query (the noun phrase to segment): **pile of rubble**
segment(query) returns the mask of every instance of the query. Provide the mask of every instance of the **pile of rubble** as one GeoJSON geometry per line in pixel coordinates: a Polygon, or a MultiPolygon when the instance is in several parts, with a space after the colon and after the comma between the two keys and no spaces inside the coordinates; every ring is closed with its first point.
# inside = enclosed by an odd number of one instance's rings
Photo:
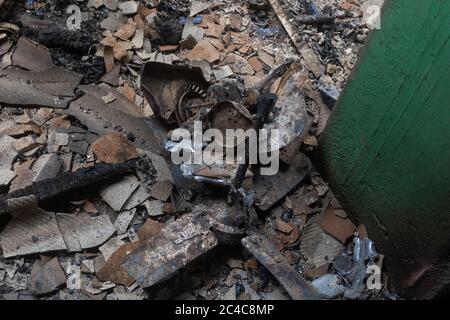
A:
{"type": "MultiPolygon", "coordinates": [[[[319,137],[369,31],[361,19],[360,1],[291,1],[285,0],[213,1],[155,0],[127,1],[109,0],[47,1],[20,1],[0,28],[0,296],[4,299],[154,299],[169,298],[192,299],[262,299],[379,298],[385,296],[384,283],[375,284],[376,290],[367,290],[366,281],[374,265],[381,270],[382,256],[376,252],[363,226],[355,226],[313,167],[307,155],[317,146],[319,137]],[[272,152],[280,150],[280,171],[274,175],[260,175],[261,164],[173,164],[169,154],[187,147],[172,134],[180,128],[193,133],[197,120],[207,124],[199,129],[283,129],[282,144],[272,145],[272,152]]],[[[218,154],[203,152],[207,158],[215,158],[218,154]]]]}

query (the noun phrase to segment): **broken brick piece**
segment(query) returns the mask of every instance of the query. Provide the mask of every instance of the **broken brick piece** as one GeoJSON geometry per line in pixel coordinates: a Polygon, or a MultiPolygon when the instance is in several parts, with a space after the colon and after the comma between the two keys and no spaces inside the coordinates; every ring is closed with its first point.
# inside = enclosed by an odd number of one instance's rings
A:
{"type": "Polygon", "coordinates": [[[248,61],[252,67],[255,72],[257,72],[261,71],[264,67],[263,63],[259,59],[258,57],[253,57],[249,59],[248,60],[248,61]]]}
{"type": "Polygon", "coordinates": [[[241,31],[241,30],[243,23],[243,19],[241,15],[237,14],[232,14],[229,18],[229,24],[232,30],[237,31],[241,31]]]}
{"type": "Polygon", "coordinates": [[[162,229],[164,225],[161,223],[157,221],[152,219],[148,219],[139,229],[137,232],[140,241],[142,242],[146,241],[156,235],[159,234],[162,229]]]}
{"type": "Polygon", "coordinates": [[[209,24],[208,23],[208,28],[206,32],[206,36],[209,36],[215,38],[220,38],[220,36],[222,33],[222,29],[220,25],[213,23],[209,24]]]}
{"type": "Polygon", "coordinates": [[[126,81],[121,89],[122,94],[131,102],[134,102],[134,97],[135,99],[136,94],[132,87],[131,87],[126,81]]]}
{"type": "Polygon", "coordinates": [[[140,157],[134,145],[129,142],[127,138],[123,134],[114,132],[104,136],[100,138],[92,144],[92,149],[97,158],[103,162],[107,163],[114,164],[122,163],[135,158],[140,157]]]}
{"type": "Polygon", "coordinates": [[[321,228],[323,230],[330,235],[341,242],[341,243],[345,243],[348,238],[351,237],[356,229],[355,225],[352,223],[350,219],[344,219],[336,215],[335,214],[333,209],[329,205],[326,210],[321,214],[317,218],[317,223],[321,228]]]}
{"type": "Polygon", "coordinates": [[[275,226],[277,230],[282,232],[288,234],[293,230],[293,227],[289,224],[281,220],[277,219],[275,222],[275,226]]]}
{"type": "Polygon", "coordinates": [[[163,53],[167,53],[176,51],[179,47],[178,45],[164,45],[160,46],[160,51],[163,53]]]}
{"type": "Polygon", "coordinates": [[[140,246],[140,242],[126,243],[113,253],[106,262],[104,266],[96,273],[96,277],[101,281],[111,281],[115,283],[124,285],[129,287],[135,280],[129,276],[127,272],[122,266],[124,260],[127,255],[135,250],[140,246]]]}
{"type": "Polygon", "coordinates": [[[44,264],[44,261],[38,260],[34,263],[29,280],[30,288],[31,292],[36,295],[40,295],[50,293],[55,291],[62,285],[66,283],[66,276],[59,263],[58,258],[55,257],[48,262],[44,264]]]}
{"type": "Polygon", "coordinates": [[[136,24],[132,19],[128,19],[128,22],[121,26],[114,34],[114,35],[122,40],[127,40],[132,37],[135,33],[136,29],[136,24]]]}
{"type": "Polygon", "coordinates": [[[104,47],[104,59],[106,71],[109,72],[114,68],[114,48],[110,46],[106,45],[104,47]]]}
{"type": "Polygon", "coordinates": [[[210,63],[214,63],[220,59],[220,55],[218,50],[209,42],[205,40],[203,40],[198,43],[186,57],[187,59],[191,61],[200,60],[204,60],[210,63]]]}

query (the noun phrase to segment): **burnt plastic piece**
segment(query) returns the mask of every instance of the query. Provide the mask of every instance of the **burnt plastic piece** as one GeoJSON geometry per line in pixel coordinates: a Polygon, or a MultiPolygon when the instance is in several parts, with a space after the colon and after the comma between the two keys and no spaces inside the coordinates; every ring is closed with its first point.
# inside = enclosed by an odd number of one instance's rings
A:
{"type": "Polygon", "coordinates": [[[215,102],[228,101],[233,101],[231,102],[241,103],[243,97],[242,93],[243,89],[235,79],[222,79],[222,80],[210,86],[208,90],[208,96],[212,98],[215,102]]]}
{"type": "Polygon", "coordinates": [[[334,23],[334,22],[336,18],[332,13],[328,14],[321,14],[309,15],[301,16],[297,18],[297,22],[302,24],[309,25],[318,25],[329,24],[334,23]]]}
{"type": "Polygon", "coordinates": [[[12,0],[0,0],[0,21],[4,19],[8,14],[10,12],[16,1],[12,0]]]}
{"type": "Polygon", "coordinates": [[[178,123],[186,117],[186,113],[177,109],[180,104],[183,106],[189,105],[189,99],[206,98],[206,91],[208,84],[204,78],[201,69],[197,67],[176,66],[157,62],[150,62],[145,65],[142,75],[142,89],[147,100],[155,114],[169,123],[178,123]],[[188,97],[186,94],[186,86],[195,87],[199,95],[194,95],[191,90],[188,97]],[[182,98],[185,100],[180,100],[182,98]]]}
{"type": "Polygon", "coordinates": [[[161,15],[155,18],[155,24],[156,30],[167,45],[176,45],[180,42],[183,30],[177,19],[168,19],[161,15]]]}
{"type": "Polygon", "coordinates": [[[257,118],[258,129],[261,128],[266,121],[268,116],[273,109],[276,103],[278,98],[275,94],[272,94],[268,93],[270,94],[265,94],[259,97],[257,107],[256,120],[257,118]]]}
{"type": "Polygon", "coordinates": [[[310,15],[314,15],[319,13],[319,11],[314,1],[315,0],[303,0],[305,9],[308,14],[310,15]]]}
{"type": "Polygon", "coordinates": [[[94,185],[124,174],[135,168],[138,158],[121,164],[98,164],[91,168],[84,168],[72,173],[72,172],[65,173],[60,175],[56,178],[44,180],[36,183],[23,189],[12,192],[8,194],[4,194],[0,195],[0,216],[7,214],[8,210],[7,200],[10,199],[19,198],[34,195],[39,203],[40,202],[52,199],[59,196],[94,185]]]}
{"type": "Polygon", "coordinates": [[[250,10],[259,11],[265,11],[269,9],[269,6],[266,0],[249,0],[248,3],[248,5],[250,10]]]}

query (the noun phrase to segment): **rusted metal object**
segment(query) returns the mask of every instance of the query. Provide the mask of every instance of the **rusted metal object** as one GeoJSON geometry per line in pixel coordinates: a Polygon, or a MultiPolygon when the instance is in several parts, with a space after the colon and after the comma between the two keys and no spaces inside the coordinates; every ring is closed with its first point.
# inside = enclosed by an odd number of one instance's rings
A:
{"type": "Polygon", "coordinates": [[[299,273],[286,262],[284,258],[269,239],[263,235],[259,234],[254,234],[242,239],[243,246],[260,262],[269,270],[286,290],[293,300],[319,300],[320,298],[316,291],[299,273]]]}
{"type": "Polygon", "coordinates": [[[268,210],[301,183],[301,182],[309,173],[312,166],[310,160],[305,157],[296,164],[290,165],[286,168],[281,168],[277,175],[269,176],[255,176],[254,180],[255,200],[255,205],[260,209],[264,211],[268,210]]]}
{"type": "Polygon", "coordinates": [[[170,123],[176,123],[180,124],[189,119],[193,109],[190,106],[206,99],[206,90],[208,86],[201,69],[197,67],[190,68],[182,66],[176,66],[163,63],[151,62],[145,65],[142,75],[142,87],[145,96],[155,114],[170,123]]]}
{"type": "Polygon", "coordinates": [[[108,88],[106,89],[101,86],[81,86],[79,87],[85,94],[81,97],[70,104],[70,107],[63,113],[73,116],[88,127],[90,131],[103,135],[112,132],[117,128],[121,128],[123,133],[128,134],[133,134],[136,138],[135,145],[140,148],[154,152],[158,152],[160,148],[159,143],[168,132],[158,121],[144,118],[137,106],[130,102],[117,90],[108,88]],[[112,91],[117,100],[108,104],[106,104],[101,97],[106,95],[112,91]]]}
{"type": "MultiPolygon", "coordinates": [[[[257,107],[256,119],[255,128],[257,130],[261,129],[263,125],[266,121],[269,114],[273,109],[277,100],[277,96],[273,94],[266,94],[259,97],[257,107]]],[[[242,187],[245,177],[247,171],[249,166],[249,142],[247,139],[246,143],[245,156],[246,163],[239,165],[236,175],[233,182],[233,188],[230,192],[235,192],[242,187]]],[[[229,197],[233,198],[233,195],[230,194],[229,197]]]]}
{"type": "Polygon", "coordinates": [[[293,163],[295,156],[303,142],[314,119],[308,113],[305,98],[303,92],[304,73],[300,69],[300,63],[289,61],[274,70],[268,77],[256,85],[253,89],[266,90],[275,79],[280,79],[276,84],[272,84],[270,92],[274,93],[277,97],[277,101],[272,111],[268,116],[268,121],[264,124],[263,128],[268,130],[268,136],[259,138],[260,144],[265,143],[263,139],[267,139],[268,146],[270,151],[279,151],[281,160],[286,163],[293,163]],[[272,136],[272,129],[277,129],[280,137],[272,136]]]}
{"type": "Polygon", "coordinates": [[[131,277],[135,279],[139,285],[145,288],[158,283],[170,277],[175,272],[189,263],[201,255],[209,251],[218,245],[218,241],[214,234],[209,230],[210,226],[205,216],[196,216],[188,214],[183,216],[179,219],[165,226],[161,233],[153,238],[144,245],[127,256],[123,265],[131,277]]]}
{"type": "Polygon", "coordinates": [[[197,199],[192,210],[194,214],[206,214],[213,231],[219,240],[220,244],[229,245],[239,244],[241,238],[245,235],[246,223],[246,217],[242,209],[239,205],[230,205],[222,198],[205,198],[197,199]]]}
{"type": "MultiPolygon", "coordinates": [[[[241,129],[245,131],[249,129],[254,127],[253,118],[249,111],[244,107],[240,104],[234,102],[228,101],[224,101],[215,105],[208,114],[209,125],[211,129],[212,128],[220,130],[225,138],[226,130],[230,129],[233,130],[241,129]]],[[[245,133],[237,137],[237,141],[233,141],[233,145],[226,145],[226,147],[233,147],[245,141],[245,133]]]]}
{"type": "Polygon", "coordinates": [[[81,76],[54,66],[53,68],[40,72],[32,72],[19,69],[14,69],[2,70],[0,73],[0,102],[9,105],[40,106],[56,108],[66,108],[68,104],[74,97],[74,90],[80,81],[81,76]]]}

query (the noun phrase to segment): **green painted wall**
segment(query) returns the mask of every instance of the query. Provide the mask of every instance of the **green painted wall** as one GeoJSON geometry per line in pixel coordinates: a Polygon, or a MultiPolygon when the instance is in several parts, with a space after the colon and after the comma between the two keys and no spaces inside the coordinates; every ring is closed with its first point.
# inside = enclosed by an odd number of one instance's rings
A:
{"type": "Polygon", "coordinates": [[[380,30],[374,31],[347,86],[340,99],[320,142],[319,157],[321,171],[344,206],[359,222],[366,224],[369,233],[382,253],[386,254],[386,266],[393,284],[397,287],[412,285],[412,279],[443,255],[449,253],[450,243],[450,28],[450,0],[387,0],[382,17],[380,30]]]}

